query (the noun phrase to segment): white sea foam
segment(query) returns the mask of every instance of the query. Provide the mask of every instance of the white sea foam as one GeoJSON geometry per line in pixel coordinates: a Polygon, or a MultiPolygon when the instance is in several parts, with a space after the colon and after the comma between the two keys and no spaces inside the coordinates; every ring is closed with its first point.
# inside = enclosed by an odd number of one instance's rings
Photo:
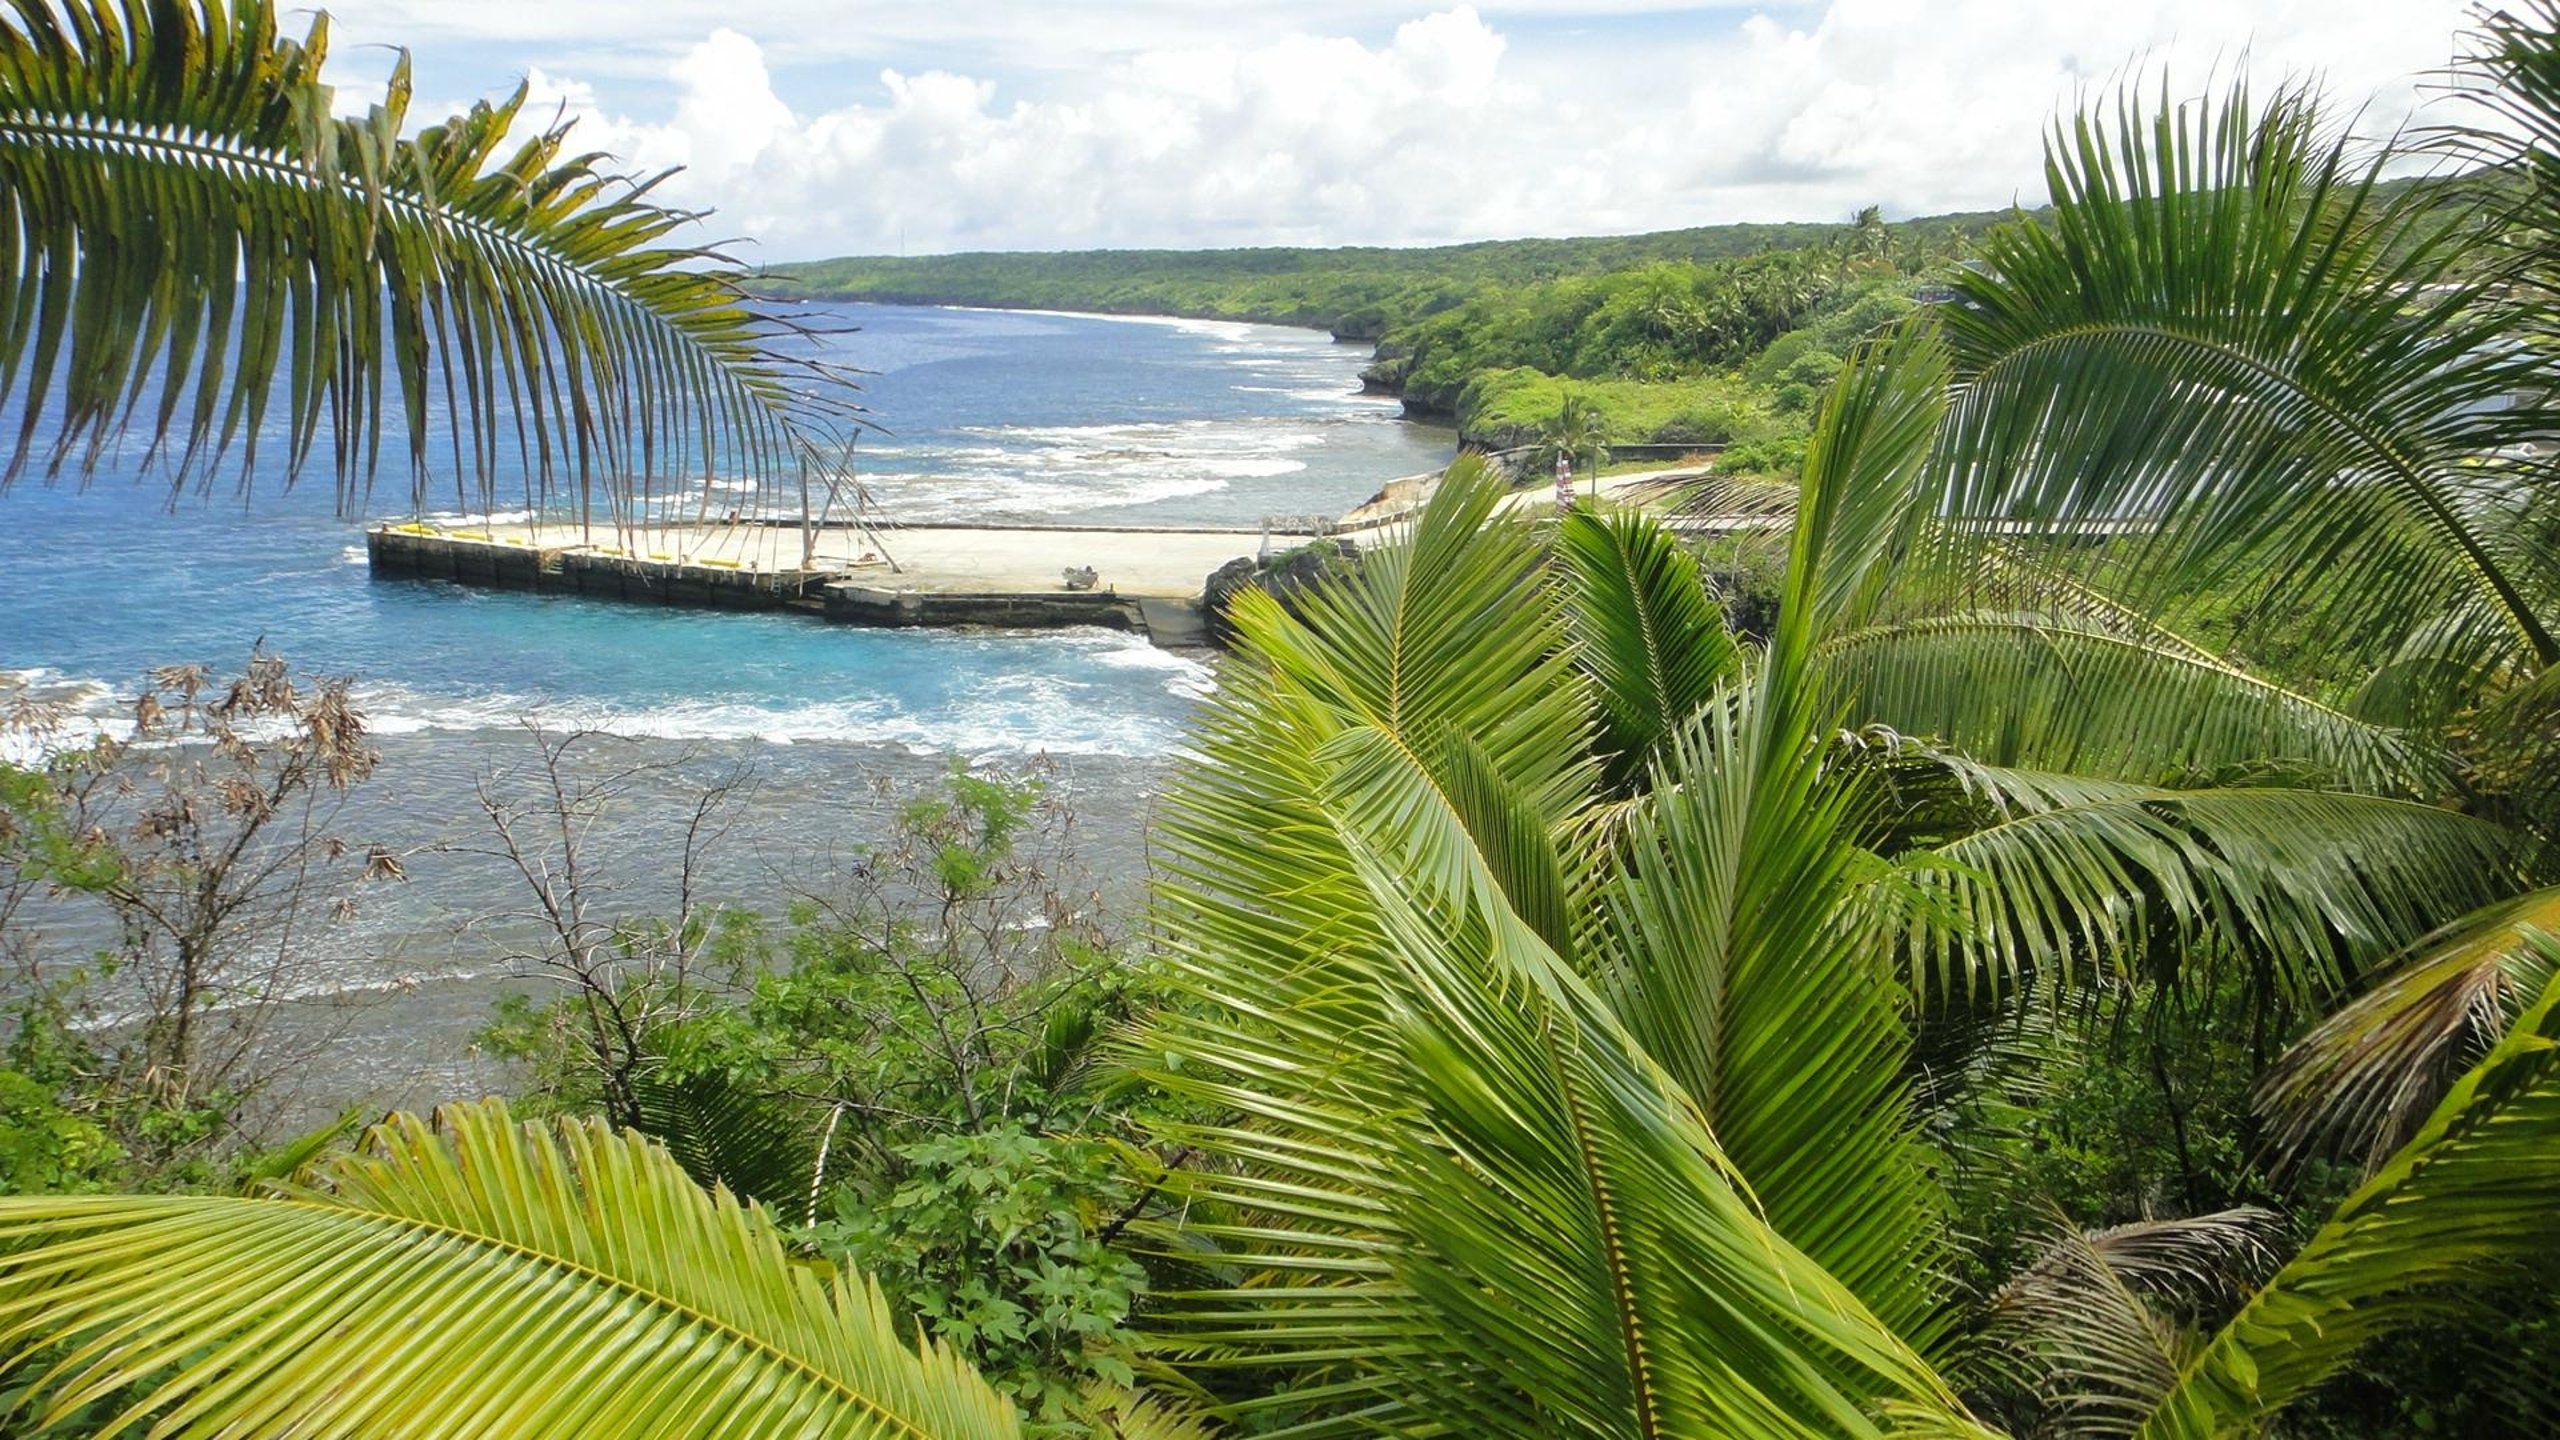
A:
{"type": "Polygon", "coordinates": [[[447,527],[493,525],[512,525],[528,523],[534,518],[534,510],[523,508],[488,511],[430,511],[420,517],[425,523],[447,527]]]}
{"type": "Polygon", "coordinates": [[[51,667],[0,669],[0,763],[25,766],[40,763],[50,755],[81,747],[107,736],[124,737],[131,735],[130,719],[124,715],[123,693],[110,682],[92,677],[72,676],[51,667]]]}
{"type": "Polygon", "coordinates": [[[1237,384],[1229,388],[1238,393],[1277,395],[1297,399],[1320,401],[1341,401],[1370,405],[1401,406],[1394,397],[1369,396],[1339,384],[1309,385],[1302,386],[1237,384]]]}
{"type": "Polygon", "coordinates": [[[774,705],[707,699],[634,707],[539,701],[513,694],[449,700],[415,695],[390,703],[372,696],[371,725],[382,735],[500,730],[533,721],[549,729],[585,728],[630,738],[779,745],[826,744],[893,746],[919,755],[955,751],[973,755],[1069,754],[1150,756],[1162,753],[1174,740],[1173,727],[1141,716],[1096,712],[1062,687],[1044,678],[1014,677],[1019,684],[991,684],[972,701],[933,711],[911,712],[892,703],[845,700],[774,705]]]}
{"type": "Polygon", "coordinates": [[[1266,326],[1248,322],[1168,316],[1042,309],[1007,309],[998,313],[1029,316],[1110,321],[1116,323],[1157,326],[1230,340],[1242,340],[1265,332],[1289,333],[1287,327],[1266,326]]]}
{"type": "MultiPolygon", "coordinates": [[[[1164,695],[1193,700],[1214,690],[1214,674],[1207,666],[1114,631],[1061,632],[1049,664],[989,674],[958,701],[913,708],[885,694],[775,702],[767,698],[707,697],[628,706],[504,693],[458,696],[424,693],[399,685],[362,685],[355,696],[374,733],[387,736],[506,730],[532,722],[551,729],[590,728],[625,737],[784,745],[820,743],[891,746],[922,754],[957,751],[973,755],[1075,754],[1146,757],[1163,754],[1178,738],[1179,718],[1158,709],[1151,714],[1095,689],[1127,685],[1108,676],[1133,672],[1159,677],[1164,695]]],[[[962,645],[990,644],[989,636],[960,639],[962,645]]]]}
{"type": "MultiPolygon", "coordinates": [[[[960,701],[914,708],[884,694],[777,702],[764,697],[702,697],[637,706],[516,693],[440,694],[396,683],[359,683],[354,698],[373,734],[384,737],[513,730],[530,720],[550,728],[585,727],[634,738],[785,745],[825,743],[898,747],[920,755],[956,751],[972,755],[1015,756],[1033,753],[1143,757],[1163,754],[1177,739],[1178,719],[1095,691],[1127,685],[1111,675],[1159,675],[1163,695],[1188,701],[1215,689],[1210,668],[1126,634],[1101,630],[1062,632],[1042,638],[1054,645],[1047,663],[989,676],[960,701]]],[[[134,738],[126,691],[103,680],[37,668],[0,671],[0,716],[27,711],[20,724],[0,724],[0,760],[23,765],[107,737],[128,743],[134,738]]],[[[1021,644],[1007,637],[957,637],[962,646],[1021,644]]]]}
{"type": "Polygon", "coordinates": [[[1143,641],[1101,652],[1095,656],[1096,662],[1108,668],[1162,673],[1167,692],[1189,699],[1204,698],[1216,690],[1215,672],[1210,666],[1194,659],[1163,650],[1143,641]]]}
{"type": "Polygon", "coordinates": [[[1263,421],[1189,420],[1052,426],[1004,425],[972,427],[958,432],[961,442],[930,451],[914,469],[870,472],[865,482],[895,514],[918,521],[1057,514],[1151,504],[1224,491],[1240,481],[1268,480],[1309,469],[1304,454],[1325,444],[1322,422],[1292,425],[1263,421]]]}

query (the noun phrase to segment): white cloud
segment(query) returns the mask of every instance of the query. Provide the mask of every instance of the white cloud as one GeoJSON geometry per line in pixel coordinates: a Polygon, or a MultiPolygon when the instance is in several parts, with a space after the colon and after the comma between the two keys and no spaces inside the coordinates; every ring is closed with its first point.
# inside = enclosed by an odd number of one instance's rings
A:
{"type": "MultiPolygon", "coordinates": [[[[1382,25],[1375,5],[1314,4],[1302,29],[1277,25],[1271,5],[874,6],[832,21],[801,0],[769,6],[646,6],[634,44],[691,22],[693,43],[653,62],[663,95],[650,107],[556,69],[533,71],[536,95],[582,116],[578,143],[611,150],[635,168],[688,165],[666,193],[720,211],[720,231],[759,237],[765,258],[910,250],[1435,241],[1489,236],[1643,229],[1750,219],[1836,218],[1870,202],[1900,214],[1994,206],[2039,193],[2039,134],[2057,110],[2144,62],[2192,92],[2242,62],[2266,79],[2319,70],[2341,98],[2376,97],[2367,125],[2397,123],[2415,102],[2414,77],[2449,57],[2463,0],[1931,0],[1868,0],[1627,19],[1577,39],[1573,14],[1653,8],[1558,1],[1482,13],[1467,4],[1382,25]],[[776,68],[860,52],[867,25],[895,11],[906,53],[943,55],[944,63],[877,66],[875,81],[833,86],[825,103],[796,112],[777,92],[776,68]],[[1083,26],[1082,68],[1021,70],[969,50],[1009,16],[1015,44],[1070,11],[1083,26]],[[937,45],[922,38],[935,11],[953,11],[937,45]]],[[[501,36],[542,33],[567,6],[452,0],[435,21],[501,36]]]]}

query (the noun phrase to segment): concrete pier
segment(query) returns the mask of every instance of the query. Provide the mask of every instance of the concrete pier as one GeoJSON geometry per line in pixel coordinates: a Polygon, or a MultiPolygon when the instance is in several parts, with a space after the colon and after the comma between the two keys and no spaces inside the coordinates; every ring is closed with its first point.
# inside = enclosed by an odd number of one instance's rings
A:
{"type": "Polygon", "coordinates": [[[415,578],[634,602],[735,609],[796,609],[840,623],[877,626],[1106,627],[1136,632],[1171,647],[1204,643],[1195,601],[1208,574],[1229,560],[1257,552],[1260,531],[1037,527],[934,527],[868,533],[840,528],[820,531],[812,547],[797,526],[743,523],[648,530],[632,552],[586,541],[561,525],[438,526],[415,524],[377,526],[366,535],[371,571],[378,578],[415,578]],[[1093,589],[1068,589],[1064,572],[1089,567],[1097,573],[1093,589]]]}

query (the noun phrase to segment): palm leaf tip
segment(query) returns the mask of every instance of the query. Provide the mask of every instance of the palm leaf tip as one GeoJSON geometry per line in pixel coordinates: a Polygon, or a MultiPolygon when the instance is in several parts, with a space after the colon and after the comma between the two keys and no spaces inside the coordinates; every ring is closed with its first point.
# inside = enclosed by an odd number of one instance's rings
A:
{"type": "Polygon", "coordinates": [[[528,1125],[493,1103],[446,1107],[432,1123],[398,1114],[372,1131],[361,1151],[323,1163],[308,1182],[256,1198],[161,1196],[0,1199],[0,1345],[28,1361],[47,1345],[42,1422],[98,1401],[125,1407],[116,1425],[153,1421],[159,1432],[276,1436],[318,1433],[713,1435],[1013,1436],[1019,1426],[1011,1406],[946,1350],[905,1346],[875,1286],[790,1259],[765,1214],[696,1184],[662,1148],[598,1124],[528,1125]],[[124,1387],[142,1378],[159,1382],[137,1400],[124,1387]]]}
{"type": "Polygon", "coordinates": [[[2539,603],[2551,564],[2512,524],[2519,487],[2478,462],[2548,431],[2547,413],[2506,403],[2539,388],[2526,353],[2507,338],[2528,322],[2478,262],[2476,236],[2379,187],[2388,152],[2368,153],[2323,117],[2310,90],[2291,86],[2261,103],[2238,83],[2208,103],[2119,101],[2113,111],[2058,128],[2047,148],[2053,218],[2014,224],[1984,238],[1981,267],[1955,278],[1964,303],[1942,310],[1958,362],[1956,399],[1932,469],[1947,539],[2112,537],[2079,561],[2146,606],[2179,595],[2281,585],[2297,629],[2337,652],[2374,660],[2407,632],[2411,615],[2459,615],[2483,656],[2541,666],[2560,656],[2539,603]]]}
{"type": "Polygon", "coordinates": [[[2547,887],[2476,910],[2410,946],[2384,967],[2372,986],[2294,1043],[2258,1085],[2257,1105],[2273,1121],[2271,1142],[2280,1163],[2291,1168],[2327,1153],[2341,1153],[2377,1166],[2409,1139],[2463,1071],[2495,1044],[2513,1018],[2552,978],[2555,954],[2540,937],[2560,933],[2560,887],[2547,887]]]}

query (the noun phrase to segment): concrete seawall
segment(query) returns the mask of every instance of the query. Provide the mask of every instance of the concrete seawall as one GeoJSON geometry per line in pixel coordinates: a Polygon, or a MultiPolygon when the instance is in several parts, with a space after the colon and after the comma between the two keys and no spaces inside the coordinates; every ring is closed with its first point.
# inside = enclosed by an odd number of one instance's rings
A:
{"type": "Polygon", "coordinates": [[[625,601],[734,609],[773,609],[801,599],[823,575],[799,571],[763,572],[734,567],[636,559],[575,547],[539,548],[529,543],[405,527],[381,527],[367,533],[370,568],[377,577],[436,579],[484,587],[572,594],[625,601]]]}
{"type": "Polygon", "coordinates": [[[1091,626],[1146,632],[1137,600],[1092,592],[1020,593],[895,590],[858,582],[837,580],[822,587],[827,618],[848,623],[894,627],[980,626],[1006,628],[1044,628],[1091,626]]]}

